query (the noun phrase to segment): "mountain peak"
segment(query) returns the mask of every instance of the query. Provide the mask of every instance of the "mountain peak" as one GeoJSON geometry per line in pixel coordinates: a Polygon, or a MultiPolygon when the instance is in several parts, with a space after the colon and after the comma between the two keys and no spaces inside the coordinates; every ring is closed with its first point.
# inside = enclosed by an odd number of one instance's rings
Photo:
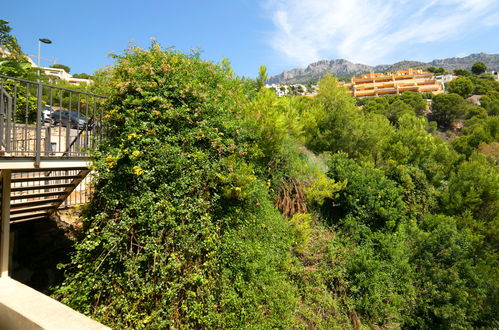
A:
{"type": "Polygon", "coordinates": [[[377,72],[395,71],[418,67],[425,68],[432,66],[442,67],[449,71],[460,68],[469,70],[476,61],[481,61],[485,63],[489,70],[499,70],[499,54],[489,54],[481,52],[462,57],[455,57],[443,59],[436,59],[430,62],[423,62],[408,60],[400,61],[393,64],[386,64],[373,66],[351,62],[345,59],[321,60],[311,63],[304,69],[300,68],[296,68],[289,70],[285,70],[280,74],[272,76],[266,81],[270,84],[275,83],[286,83],[290,84],[299,83],[306,83],[312,80],[315,81],[319,79],[327,73],[342,77],[355,75],[372,71],[377,72]]]}

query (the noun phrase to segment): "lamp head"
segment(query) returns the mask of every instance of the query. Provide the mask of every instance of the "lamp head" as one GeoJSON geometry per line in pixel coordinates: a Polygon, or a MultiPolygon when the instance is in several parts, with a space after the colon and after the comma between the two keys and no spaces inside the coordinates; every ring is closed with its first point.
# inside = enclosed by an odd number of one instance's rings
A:
{"type": "Polygon", "coordinates": [[[39,41],[43,43],[50,44],[52,43],[52,41],[46,38],[40,38],[39,41]]]}

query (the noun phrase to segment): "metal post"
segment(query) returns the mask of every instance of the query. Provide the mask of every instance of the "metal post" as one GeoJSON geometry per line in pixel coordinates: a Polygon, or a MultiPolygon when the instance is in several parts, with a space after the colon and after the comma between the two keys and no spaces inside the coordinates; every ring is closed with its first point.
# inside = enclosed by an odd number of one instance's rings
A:
{"type": "Polygon", "coordinates": [[[12,111],[12,99],[7,93],[7,107],[6,112],[7,110],[7,115],[5,127],[5,140],[6,138],[5,144],[5,148],[7,153],[10,153],[11,149],[11,123],[12,117],[11,119],[12,111]]]}
{"type": "Polygon", "coordinates": [[[40,65],[40,54],[41,46],[41,42],[42,41],[38,40],[38,63],[37,61],[38,68],[40,65]]]}
{"type": "Polygon", "coordinates": [[[51,153],[51,134],[50,127],[46,127],[45,130],[45,156],[49,156],[51,153]]]}
{"type": "MultiPolygon", "coordinates": [[[[37,66],[40,67],[40,54],[41,46],[41,42],[42,41],[38,40],[38,57],[37,66]]],[[[40,75],[41,73],[39,67],[38,70],[37,74],[40,75]]]]}
{"type": "Polygon", "coordinates": [[[1,231],[0,254],[0,277],[3,278],[8,277],[9,271],[9,256],[10,246],[9,242],[10,238],[10,205],[11,183],[11,170],[1,170],[2,186],[1,209],[1,231]]]}
{"type": "Polygon", "coordinates": [[[41,83],[38,83],[37,102],[37,108],[36,125],[36,129],[35,152],[35,167],[38,167],[40,163],[41,145],[41,133],[42,103],[42,99],[43,87],[41,83]]]}
{"type": "Polygon", "coordinates": [[[4,94],[3,83],[1,87],[0,85],[0,148],[1,150],[4,146],[4,115],[5,111],[4,94]]]}

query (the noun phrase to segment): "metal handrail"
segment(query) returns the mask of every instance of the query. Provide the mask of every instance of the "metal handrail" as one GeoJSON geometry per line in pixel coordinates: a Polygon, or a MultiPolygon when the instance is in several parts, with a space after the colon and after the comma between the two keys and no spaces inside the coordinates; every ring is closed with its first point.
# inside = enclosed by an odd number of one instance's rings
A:
{"type": "Polygon", "coordinates": [[[98,105],[106,96],[71,89],[9,76],[0,75],[0,157],[35,156],[35,165],[39,164],[43,152],[47,156],[71,157],[75,156],[82,157],[86,156],[82,148],[92,147],[103,134],[103,128],[101,124],[103,117],[103,111],[98,105]],[[44,111],[46,105],[50,120],[60,125],[45,124],[44,111]],[[75,137],[72,127],[76,125],[77,132],[75,137]],[[85,118],[85,122],[80,130],[82,118],[85,118]],[[54,111],[60,111],[57,116],[54,111]],[[90,128],[92,122],[94,127],[90,128]]]}
{"type": "Polygon", "coordinates": [[[48,84],[40,82],[36,82],[24,79],[2,75],[0,73],[0,78],[12,80],[14,80],[26,83],[43,85],[41,86],[46,87],[67,91],[70,92],[77,92],[87,94],[90,96],[93,96],[101,98],[108,98],[105,96],[88,92],[83,92],[66,88],[58,86],[48,84]]]}

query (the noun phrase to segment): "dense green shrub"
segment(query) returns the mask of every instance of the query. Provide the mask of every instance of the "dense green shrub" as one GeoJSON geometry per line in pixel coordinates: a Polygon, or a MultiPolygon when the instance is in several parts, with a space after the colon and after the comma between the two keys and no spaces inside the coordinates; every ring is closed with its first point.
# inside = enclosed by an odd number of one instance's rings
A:
{"type": "Polygon", "coordinates": [[[261,157],[259,149],[237,117],[247,100],[240,82],[229,77],[223,68],[201,60],[197,55],[186,55],[170,50],[164,51],[155,43],[149,50],[130,48],[123,56],[116,56],[117,64],[110,70],[108,82],[111,86],[105,124],[108,129],[107,137],[94,153],[94,164],[97,175],[94,198],[89,206],[82,236],[76,245],[77,252],[68,268],[66,281],[57,292],[64,302],[114,327],[202,327],[233,328],[252,325],[265,328],[288,327],[295,303],[292,285],[286,281],[285,275],[289,265],[292,236],[291,225],[273,208],[266,183],[250,160],[261,157]]]}
{"type": "MultiPolygon", "coordinates": [[[[411,262],[416,268],[415,284],[419,290],[413,314],[407,317],[407,324],[417,328],[425,328],[429,326],[436,328],[470,328],[477,325],[485,320],[478,321],[482,313],[486,308],[487,285],[483,282],[487,274],[481,272],[479,259],[475,254],[474,246],[479,238],[466,228],[458,228],[455,218],[438,215],[428,215],[417,229],[413,228],[411,235],[414,244],[411,250],[411,262]]],[[[489,318],[488,322],[493,322],[489,318]]]]}
{"type": "Polygon", "coordinates": [[[386,178],[382,170],[366,166],[361,166],[353,160],[347,158],[345,154],[341,153],[332,156],[329,163],[329,167],[328,176],[336,181],[347,181],[346,188],[339,192],[339,196],[334,204],[333,210],[336,215],[342,218],[348,215],[355,217],[357,221],[371,230],[390,229],[396,228],[397,224],[404,220],[406,215],[405,207],[403,200],[402,190],[392,181],[386,178]]]}

